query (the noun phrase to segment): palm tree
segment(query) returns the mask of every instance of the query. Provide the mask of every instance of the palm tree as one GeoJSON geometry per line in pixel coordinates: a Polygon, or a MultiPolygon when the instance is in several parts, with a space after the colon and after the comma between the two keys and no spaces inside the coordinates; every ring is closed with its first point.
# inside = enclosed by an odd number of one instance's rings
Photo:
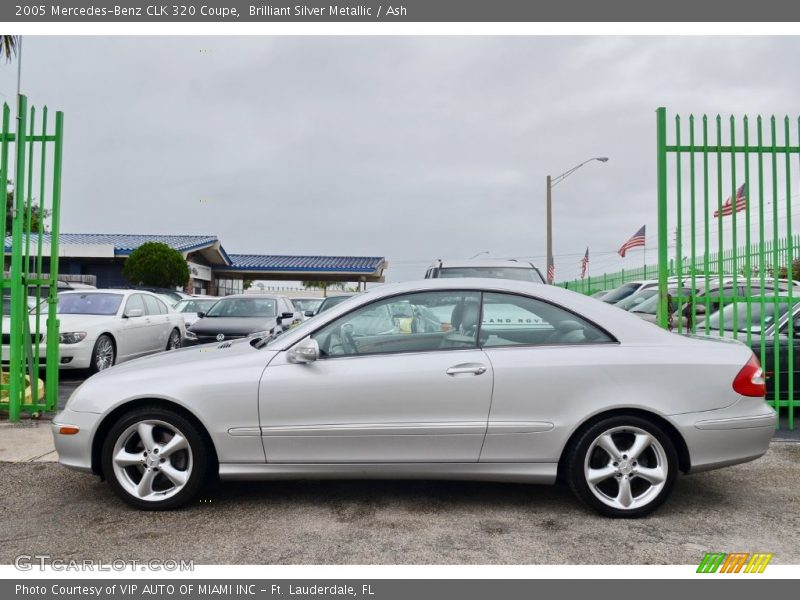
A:
{"type": "Polygon", "coordinates": [[[0,57],[5,56],[7,62],[11,60],[12,55],[16,54],[19,40],[19,36],[7,35],[0,35],[0,57]]]}

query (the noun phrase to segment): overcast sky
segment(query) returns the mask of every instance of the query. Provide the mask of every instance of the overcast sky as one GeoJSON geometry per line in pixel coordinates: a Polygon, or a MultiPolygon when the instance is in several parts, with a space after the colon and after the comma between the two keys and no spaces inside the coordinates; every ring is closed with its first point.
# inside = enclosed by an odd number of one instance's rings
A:
{"type": "MultiPolygon", "coordinates": [[[[417,278],[436,257],[469,257],[487,249],[493,257],[530,257],[544,267],[545,176],[562,172],[591,156],[609,156],[609,163],[590,163],[554,189],[554,249],[558,278],[578,276],[580,255],[590,246],[592,273],[641,265],[641,252],[633,251],[625,261],[612,253],[644,223],[648,226],[648,250],[655,259],[655,108],[662,105],[677,113],[797,114],[800,83],[786,57],[799,57],[800,43],[792,37],[156,37],[25,37],[21,86],[34,104],[66,111],[62,232],[215,234],[230,253],[376,255],[388,257],[390,281],[417,278]]],[[[0,93],[7,102],[14,98],[16,74],[14,63],[0,65],[0,93]]]]}

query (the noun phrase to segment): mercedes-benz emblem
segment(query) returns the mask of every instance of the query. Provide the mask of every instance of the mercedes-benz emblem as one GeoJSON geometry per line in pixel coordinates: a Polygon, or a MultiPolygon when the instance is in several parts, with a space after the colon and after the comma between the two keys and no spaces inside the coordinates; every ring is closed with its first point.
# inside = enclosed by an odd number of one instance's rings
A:
{"type": "Polygon", "coordinates": [[[224,340],[225,339],[225,335],[221,333],[216,336],[216,340],[220,342],[224,340]]]}

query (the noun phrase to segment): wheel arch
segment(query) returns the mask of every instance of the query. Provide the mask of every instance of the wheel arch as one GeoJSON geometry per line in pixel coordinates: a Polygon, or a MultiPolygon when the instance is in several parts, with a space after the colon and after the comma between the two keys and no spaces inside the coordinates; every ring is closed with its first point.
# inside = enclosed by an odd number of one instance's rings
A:
{"type": "Polygon", "coordinates": [[[662,416],[647,410],[635,408],[619,408],[602,412],[590,417],[575,428],[562,449],[558,464],[558,478],[562,480],[566,470],[566,459],[572,446],[583,433],[597,422],[607,418],[619,416],[634,416],[648,420],[661,428],[669,436],[675,447],[678,457],[678,465],[681,472],[686,473],[690,470],[691,460],[686,441],[674,425],[662,416]]]}
{"type": "Polygon", "coordinates": [[[102,447],[106,437],[116,421],[124,414],[132,410],[151,407],[156,408],[166,408],[179,414],[195,425],[207,444],[213,464],[218,465],[218,457],[214,443],[207,429],[200,419],[191,411],[184,406],[176,402],[161,398],[139,398],[119,405],[103,417],[95,432],[92,440],[91,455],[91,467],[93,472],[102,478],[106,478],[102,471],[101,460],[102,447]]]}

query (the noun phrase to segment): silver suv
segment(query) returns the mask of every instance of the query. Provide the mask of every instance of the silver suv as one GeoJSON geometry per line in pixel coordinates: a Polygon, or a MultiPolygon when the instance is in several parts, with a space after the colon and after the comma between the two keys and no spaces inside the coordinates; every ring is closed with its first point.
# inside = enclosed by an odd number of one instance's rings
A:
{"type": "Polygon", "coordinates": [[[425,279],[436,278],[454,278],[473,277],[484,278],[507,279],[544,284],[545,281],[540,271],[530,262],[511,260],[470,259],[466,260],[443,260],[439,259],[427,269],[425,279]]]}

